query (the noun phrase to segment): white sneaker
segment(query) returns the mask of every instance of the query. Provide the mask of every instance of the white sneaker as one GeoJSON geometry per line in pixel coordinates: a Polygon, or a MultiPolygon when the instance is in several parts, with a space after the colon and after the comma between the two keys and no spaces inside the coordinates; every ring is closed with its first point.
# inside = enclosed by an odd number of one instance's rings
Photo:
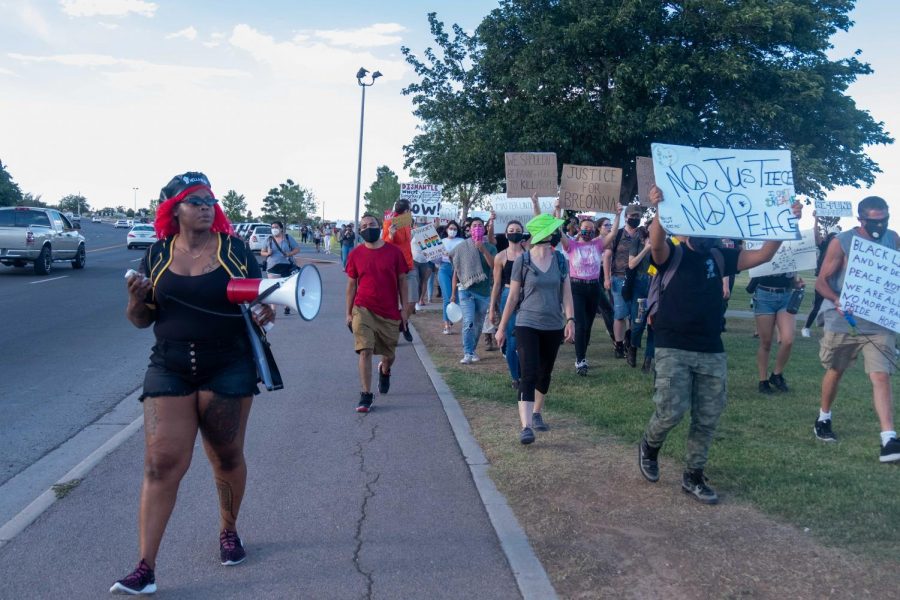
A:
{"type": "Polygon", "coordinates": [[[801,333],[802,337],[806,338],[810,338],[811,337],[811,333],[809,328],[805,327],[801,329],[801,333]]]}
{"type": "Polygon", "coordinates": [[[471,362],[477,362],[481,359],[474,353],[470,355],[470,358],[471,362]]]}
{"type": "Polygon", "coordinates": [[[422,309],[422,305],[417,302],[416,304],[415,302],[415,310],[417,311],[421,311],[422,309]]]}
{"type": "Polygon", "coordinates": [[[448,335],[452,332],[448,326],[444,326],[441,334],[448,335]]]}
{"type": "Polygon", "coordinates": [[[460,360],[460,364],[469,364],[473,362],[472,355],[468,354],[465,354],[463,358],[460,360]]]}

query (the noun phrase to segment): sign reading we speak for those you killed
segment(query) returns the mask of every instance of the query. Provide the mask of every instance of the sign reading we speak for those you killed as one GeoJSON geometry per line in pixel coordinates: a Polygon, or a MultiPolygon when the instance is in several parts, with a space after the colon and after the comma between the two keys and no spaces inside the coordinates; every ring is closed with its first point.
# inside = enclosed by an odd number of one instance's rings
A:
{"type": "Polygon", "coordinates": [[[900,252],[854,235],[851,243],[840,300],[841,308],[857,317],[900,333],[900,252]]]}
{"type": "Polygon", "coordinates": [[[797,222],[791,211],[791,204],[795,201],[790,151],[784,150],[738,150],[690,147],[653,143],[652,152],[655,180],[665,199],[659,206],[659,221],[669,233],[689,236],[769,240],[791,240],[800,238],[797,222]]]}

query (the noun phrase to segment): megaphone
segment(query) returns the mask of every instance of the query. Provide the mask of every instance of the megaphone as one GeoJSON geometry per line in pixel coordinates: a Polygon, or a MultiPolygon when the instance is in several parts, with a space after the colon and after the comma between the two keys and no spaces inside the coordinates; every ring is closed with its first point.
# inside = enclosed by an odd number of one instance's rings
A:
{"type": "Polygon", "coordinates": [[[313,265],[306,265],[297,272],[285,278],[275,279],[231,279],[227,286],[227,297],[229,302],[237,304],[248,303],[253,304],[264,303],[286,306],[295,310],[305,321],[312,321],[318,314],[321,306],[322,286],[321,277],[317,268],[313,265]]]}

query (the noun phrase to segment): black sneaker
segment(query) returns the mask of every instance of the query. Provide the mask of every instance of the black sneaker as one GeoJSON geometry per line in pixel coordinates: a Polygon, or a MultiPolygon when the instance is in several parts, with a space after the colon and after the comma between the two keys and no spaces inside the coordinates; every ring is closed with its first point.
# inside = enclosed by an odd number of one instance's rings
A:
{"type": "Polygon", "coordinates": [[[356,409],[356,412],[361,413],[367,413],[370,411],[373,401],[374,397],[372,393],[361,392],[360,397],[359,403],[356,409]]]}
{"type": "Polygon", "coordinates": [[[412,342],[413,341],[413,337],[407,325],[407,327],[403,329],[403,335],[404,339],[408,342],[412,342]]]}
{"type": "Polygon", "coordinates": [[[512,389],[517,390],[519,389],[519,379],[512,379],[510,384],[512,389]]]}
{"type": "Polygon", "coordinates": [[[780,392],[788,392],[789,389],[783,376],[783,374],[776,374],[773,372],[770,376],[768,382],[773,386],[780,392]]]}
{"type": "Polygon", "coordinates": [[[814,426],[814,433],[816,438],[825,442],[835,442],[838,440],[832,430],[832,423],[831,419],[822,421],[817,419],[814,426]]]}
{"type": "Polygon", "coordinates": [[[649,357],[645,357],[642,366],[641,371],[646,374],[652,372],[652,363],[653,359],[649,357]]]}
{"type": "Polygon", "coordinates": [[[632,368],[636,367],[637,348],[633,346],[629,346],[627,350],[626,363],[632,368]]]}
{"type": "Polygon", "coordinates": [[[758,387],[758,393],[765,395],[770,395],[774,394],[774,390],[772,389],[768,380],[764,380],[759,382],[758,387]]]}
{"type": "Polygon", "coordinates": [[[651,448],[643,437],[639,446],[639,467],[642,475],[650,482],[657,482],[659,479],[658,456],[659,448],[651,448]]]}
{"type": "Polygon", "coordinates": [[[137,595],[154,594],[157,589],[154,572],[145,561],[141,559],[134,571],[129,575],[113,584],[109,591],[114,594],[137,595]]]}
{"type": "Polygon", "coordinates": [[[285,307],[284,310],[284,315],[290,315],[291,313],[290,309],[289,307],[285,307]]]}
{"type": "Polygon", "coordinates": [[[520,436],[520,444],[527,445],[533,443],[535,440],[535,435],[533,429],[526,427],[521,430],[520,436]]]}
{"type": "Polygon", "coordinates": [[[615,358],[620,359],[625,357],[625,350],[623,342],[615,342],[614,350],[615,358]]]}
{"type": "Polygon", "coordinates": [[[719,501],[716,493],[712,488],[708,486],[708,480],[704,475],[702,470],[694,470],[692,471],[685,471],[683,475],[682,486],[684,492],[691,494],[699,501],[705,504],[715,504],[719,501]]]}
{"type": "Polygon", "coordinates": [[[891,463],[900,462],[900,441],[895,437],[888,441],[888,443],[882,446],[879,460],[883,463],[891,463]]]}
{"type": "Polygon", "coordinates": [[[545,423],[542,417],[541,413],[536,412],[532,414],[533,418],[533,425],[535,430],[544,432],[549,431],[550,427],[545,423]]]}
{"type": "Polygon", "coordinates": [[[227,566],[232,566],[242,563],[246,558],[246,554],[241,540],[235,531],[231,531],[226,529],[220,533],[220,552],[221,564],[227,566]]]}
{"type": "Polygon", "coordinates": [[[383,395],[388,393],[390,388],[390,372],[386,373],[383,372],[381,363],[379,363],[378,370],[379,379],[378,380],[378,387],[379,393],[383,395]]]}

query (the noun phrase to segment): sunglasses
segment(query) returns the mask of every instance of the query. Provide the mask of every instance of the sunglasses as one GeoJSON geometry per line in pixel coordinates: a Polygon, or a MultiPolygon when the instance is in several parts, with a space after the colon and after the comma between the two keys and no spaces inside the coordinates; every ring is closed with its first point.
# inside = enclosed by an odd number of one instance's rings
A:
{"type": "Polygon", "coordinates": [[[205,206],[212,207],[217,203],[217,199],[210,197],[203,197],[191,196],[182,201],[196,207],[205,206]]]}

